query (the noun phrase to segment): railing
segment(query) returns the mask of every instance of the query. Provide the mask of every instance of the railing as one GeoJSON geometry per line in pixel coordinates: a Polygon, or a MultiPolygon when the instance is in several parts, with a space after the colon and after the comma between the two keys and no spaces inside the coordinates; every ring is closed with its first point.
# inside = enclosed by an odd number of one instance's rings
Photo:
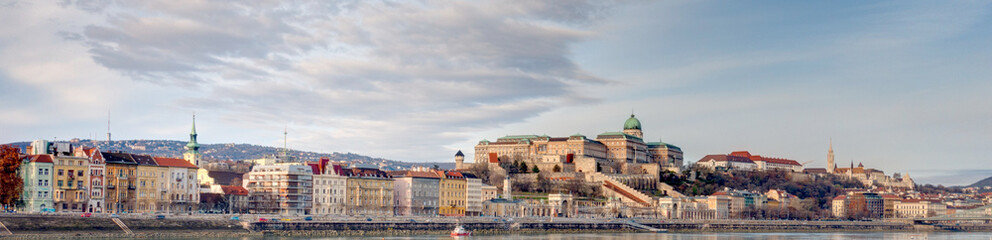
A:
{"type": "Polygon", "coordinates": [[[0,223],[0,235],[13,235],[11,231],[1,222],[0,223]]]}
{"type": "Polygon", "coordinates": [[[121,228],[125,233],[129,235],[133,235],[134,233],[130,230],[128,226],[123,223],[119,218],[111,218],[113,222],[121,228]]]}
{"type": "Polygon", "coordinates": [[[649,206],[653,205],[653,198],[634,189],[604,174],[596,172],[586,174],[592,179],[589,180],[595,181],[599,181],[603,182],[604,189],[609,190],[616,193],[621,196],[631,201],[639,203],[645,206],[649,206]]]}

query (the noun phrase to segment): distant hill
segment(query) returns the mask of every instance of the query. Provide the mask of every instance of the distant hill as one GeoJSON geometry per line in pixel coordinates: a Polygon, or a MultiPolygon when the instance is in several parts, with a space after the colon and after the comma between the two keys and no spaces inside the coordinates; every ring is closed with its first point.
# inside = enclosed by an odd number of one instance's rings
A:
{"type": "MultiPolygon", "coordinates": [[[[120,140],[111,142],[73,139],[74,140],[58,142],[70,142],[75,146],[98,147],[103,151],[118,151],[156,156],[181,158],[184,151],[185,141],[165,140],[120,140]]],[[[435,165],[443,169],[454,169],[454,162],[434,163],[430,162],[420,163],[413,163],[366,156],[353,153],[323,153],[304,151],[290,150],[287,154],[303,161],[315,161],[323,157],[327,157],[334,161],[346,162],[354,164],[369,164],[379,166],[385,169],[406,169],[417,166],[431,167],[435,165]]],[[[279,153],[282,148],[245,144],[226,143],[228,144],[201,144],[201,152],[206,160],[227,160],[238,161],[262,158],[262,157],[279,153]]],[[[11,144],[24,150],[26,146],[30,145],[30,142],[15,142],[11,144]]]]}
{"type": "Polygon", "coordinates": [[[968,186],[969,187],[981,187],[992,186],[992,177],[989,177],[982,180],[976,182],[968,186]]]}

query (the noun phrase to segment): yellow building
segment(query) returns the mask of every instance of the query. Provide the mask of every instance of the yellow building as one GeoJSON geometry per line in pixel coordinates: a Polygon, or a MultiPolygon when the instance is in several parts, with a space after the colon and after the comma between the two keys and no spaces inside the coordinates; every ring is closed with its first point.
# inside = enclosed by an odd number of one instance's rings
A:
{"type": "Polygon", "coordinates": [[[54,189],[53,193],[54,201],[54,208],[59,212],[85,212],[89,194],[87,186],[89,175],[88,176],[89,159],[82,157],[77,157],[56,152],[53,156],[53,160],[54,164],[53,169],[53,177],[54,189]]]}
{"type": "Polygon", "coordinates": [[[135,178],[137,207],[134,212],[141,213],[154,213],[158,209],[160,192],[159,184],[160,182],[159,178],[164,175],[165,170],[158,166],[152,157],[145,155],[141,155],[131,154],[132,158],[138,163],[135,170],[135,178]]]}
{"type": "Polygon", "coordinates": [[[105,208],[107,212],[112,213],[133,212],[136,208],[136,187],[135,182],[136,178],[135,174],[137,163],[129,154],[124,153],[100,152],[105,160],[107,172],[105,176],[106,188],[105,202],[107,206],[105,208]]]}
{"type": "Polygon", "coordinates": [[[440,181],[439,193],[439,214],[443,216],[465,216],[466,206],[466,187],[467,183],[465,177],[460,172],[452,171],[437,171],[439,175],[443,176],[440,181]]]}
{"type": "Polygon", "coordinates": [[[370,215],[377,216],[393,216],[394,210],[393,179],[389,177],[387,173],[375,168],[369,167],[355,167],[357,168],[343,169],[343,173],[347,177],[346,184],[347,185],[346,192],[347,196],[346,203],[348,214],[366,216],[370,215]]]}

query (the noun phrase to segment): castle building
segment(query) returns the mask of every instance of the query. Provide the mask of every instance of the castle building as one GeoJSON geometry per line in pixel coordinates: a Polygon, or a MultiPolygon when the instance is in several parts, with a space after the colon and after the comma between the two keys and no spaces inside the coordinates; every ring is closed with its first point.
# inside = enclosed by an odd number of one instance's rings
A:
{"type": "MultiPolygon", "coordinates": [[[[683,163],[682,150],[678,147],[661,141],[655,142],[644,142],[641,122],[632,114],[625,122],[621,132],[607,132],[597,135],[595,139],[591,139],[581,134],[576,134],[566,137],[553,137],[545,135],[510,135],[499,138],[494,142],[482,140],[475,147],[475,164],[498,164],[500,160],[509,161],[522,161],[527,162],[529,166],[536,166],[542,171],[554,171],[555,165],[562,171],[584,171],[575,167],[575,162],[580,159],[597,162],[600,166],[606,166],[605,172],[624,173],[629,169],[624,166],[636,166],[644,164],[658,165],[652,171],[663,169],[679,172],[683,163]]],[[[471,167],[466,164],[457,164],[462,166],[456,169],[466,169],[471,167]]],[[[644,169],[634,169],[639,173],[644,169]]],[[[456,165],[459,160],[456,153],[456,165]]],[[[593,169],[584,169],[588,171],[593,169]]]]}
{"type": "Polygon", "coordinates": [[[872,168],[866,168],[861,162],[855,168],[853,160],[848,168],[837,168],[834,161],[834,156],[835,158],[831,140],[827,158],[827,172],[834,175],[841,176],[856,180],[867,186],[885,187],[909,189],[915,189],[915,182],[910,178],[908,173],[901,175],[896,173],[891,176],[887,176],[883,171],[872,168]]]}

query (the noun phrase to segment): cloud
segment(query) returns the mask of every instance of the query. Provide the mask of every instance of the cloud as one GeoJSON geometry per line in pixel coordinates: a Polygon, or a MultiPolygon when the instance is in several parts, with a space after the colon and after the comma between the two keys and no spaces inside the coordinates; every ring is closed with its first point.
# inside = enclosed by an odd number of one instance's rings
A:
{"type": "Polygon", "coordinates": [[[576,89],[611,82],[584,71],[571,60],[571,46],[596,34],[586,28],[610,13],[614,2],[594,1],[523,1],[512,4],[495,1],[304,1],[282,2],[258,1],[153,1],[131,2],[65,1],[59,5],[105,16],[104,20],[58,34],[64,39],[81,43],[95,62],[136,81],[181,88],[193,93],[174,100],[175,105],[226,115],[222,118],[244,128],[273,129],[288,123],[304,131],[293,137],[296,145],[320,149],[366,152],[392,148],[378,156],[409,160],[426,160],[450,154],[442,146],[470,137],[463,133],[523,121],[558,106],[599,101],[576,93],[576,89]]]}

